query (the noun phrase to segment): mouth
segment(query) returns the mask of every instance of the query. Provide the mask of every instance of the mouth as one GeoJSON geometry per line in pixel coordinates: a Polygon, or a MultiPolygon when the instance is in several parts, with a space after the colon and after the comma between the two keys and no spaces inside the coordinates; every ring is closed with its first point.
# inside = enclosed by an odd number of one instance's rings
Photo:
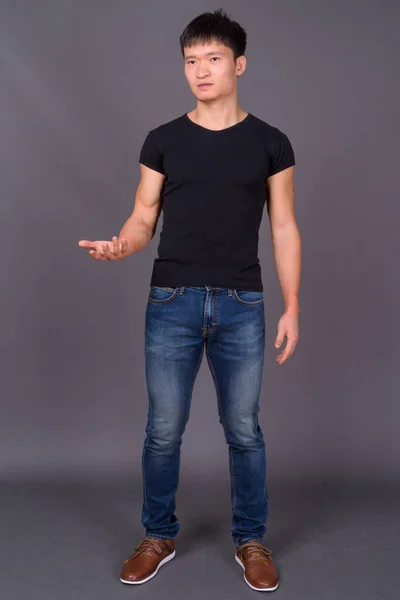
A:
{"type": "Polygon", "coordinates": [[[207,88],[213,85],[214,84],[208,83],[206,84],[198,84],[197,87],[202,88],[200,89],[207,88]]]}

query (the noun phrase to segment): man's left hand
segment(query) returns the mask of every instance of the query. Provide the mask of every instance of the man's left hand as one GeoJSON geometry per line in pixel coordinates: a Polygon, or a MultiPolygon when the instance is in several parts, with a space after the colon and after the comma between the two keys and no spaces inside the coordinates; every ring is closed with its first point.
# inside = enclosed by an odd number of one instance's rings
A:
{"type": "Polygon", "coordinates": [[[285,312],[282,316],[278,323],[278,332],[274,347],[280,348],[286,335],[287,341],[286,346],[276,358],[276,362],[281,365],[291,356],[299,339],[299,335],[298,312],[285,312]]]}

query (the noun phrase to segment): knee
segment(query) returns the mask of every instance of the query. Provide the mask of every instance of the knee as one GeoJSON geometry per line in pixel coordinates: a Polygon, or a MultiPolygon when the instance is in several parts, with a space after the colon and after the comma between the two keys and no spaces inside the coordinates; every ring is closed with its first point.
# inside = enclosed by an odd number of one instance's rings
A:
{"type": "Polygon", "coordinates": [[[263,433],[257,419],[251,419],[247,420],[243,420],[225,427],[225,434],[227,443],[233,445],[240,447],[253,447],[262,446],[264,443],[263,433]]]}
{"type": "Polygon", "coordinates": [[[181,445],[184,426],[179,422],[163,422],[149,421],[146,427],[146,434],[145,445],[148,447],[161,452],[175,451],[177,446],[181,445]]]}

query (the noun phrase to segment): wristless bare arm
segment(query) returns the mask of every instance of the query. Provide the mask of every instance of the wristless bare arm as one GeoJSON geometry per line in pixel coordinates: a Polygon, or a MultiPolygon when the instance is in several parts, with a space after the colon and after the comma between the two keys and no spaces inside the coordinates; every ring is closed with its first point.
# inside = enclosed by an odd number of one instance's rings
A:
{"type": "Polygon", "coordinates": [[[125,223],[120,232],[119,237],[127,240],[127,251],[129,255],[146,247],[153,237],[155,233],[162,205],[161,196],[161,192],[165,177],[160,173],[141,164],[140,163],[141,177],[136,193],[134,207],[132,214],[125,223]]]}
{"type": "Polygon", "coordinates": [[[267,205],[270,222],[271,235],[275,263],[284,299],[285,310],[299,312],[299,293],[301,269],[301,239],[295,217],[294,202],[294,167],[290,167],[267,179],[268,201],[267,205]]]}

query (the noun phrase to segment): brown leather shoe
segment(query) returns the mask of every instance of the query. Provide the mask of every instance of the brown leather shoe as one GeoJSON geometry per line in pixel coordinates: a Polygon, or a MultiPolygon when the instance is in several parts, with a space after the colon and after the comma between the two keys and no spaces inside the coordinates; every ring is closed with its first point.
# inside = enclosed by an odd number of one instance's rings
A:
{"type": "Polygon", "coordinates": [[[259,591],[271,591],[276,590],[279,584],[279,580],[277,570],[272,560],[272,551],[264,546],[260,541],[250,541],[238,547],[235,554],[235,560],[240,564],[244,571],[244,579],[250,588],[259,591]]]}
{"type": "Polygon", "coordinates": [[[120,576],[120,580],[124,583],[133,584],[141,584],[146,582],[156,575],[160,567],[175,557],[175,550],[173,538],[166,540],[144,536],[143,540],[136,546],[135,551],[124,563],[120,576]]]}

